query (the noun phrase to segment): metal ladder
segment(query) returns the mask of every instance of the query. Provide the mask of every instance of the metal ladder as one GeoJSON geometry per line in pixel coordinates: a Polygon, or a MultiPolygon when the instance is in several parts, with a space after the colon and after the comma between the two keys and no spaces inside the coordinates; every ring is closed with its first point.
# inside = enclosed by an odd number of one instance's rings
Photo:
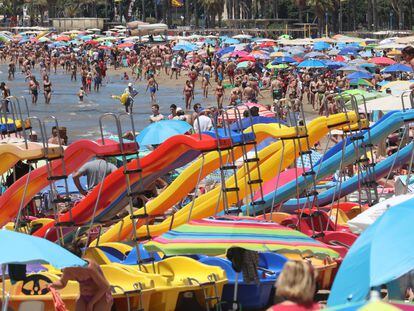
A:
{"type": "Polygon", "coordinates": [[[202,283],[197,280],[197,279],[189,277],[186,279],[189,285],[193,285],[196,284],[202,289],[204,302],[205,302],[205,306],[207,311],[211,310],[211,309],[210,305],[213,304],[216,311],[220,311],[222,310],[221,303],[221,298],[217,287],[217,283],[218,279],[217,275],[213,273],[208,276],[209,281],[207,282],[202,283]],[[212,287],[214,295],[210,296],[209,295],[209,291],[212,287]]]}
{"type": "MultiPolygon", "coordinates": [[[[142,207],[145,213],[141,214],[134,213],[134,207],[133,198],[144,193],[143,180],[143,171],[139,155],[139,147],[136,141],[136,148],[134,153],[126,153],[124,149],[124,141],[122,131],[121,119],[124,117],[129,118],[133,137],[136,137],[135,133],[136,133],[132,114],[128,113],[122,113],[117,116],[115,113],[105,113],[99,118],[99,122],[102,144],[105,144],[103,125],[103,119],[111,118],[114,120],[119,141],[122,161],[123,171],[126,183],[128,201],[129,207],[130,217],[132,224],[132,234],[137,256],[137,264],[140,270],[143,264],[149,261],[149,260],[143,261],[142,258],[139,246],[139,242],[152,239],[151,238],[149,227],[149,217],[145,203],[142,207]],[[144,219],[147,232],[147,235],[142,237],[138,237],[136,232],[137,230],[137,220],[144,219]],[[131,175],[134,175],[138,173],[139,180],[138,191],[132,191],[131,175]],[[137,158],[133,160],[136,164],[136,168],[130,169],[128,167],[127,155],[133,155],[137,158]]],[[[150,260],[155,271],[154,258],[152,253],[150,253],[150,260]]]]}

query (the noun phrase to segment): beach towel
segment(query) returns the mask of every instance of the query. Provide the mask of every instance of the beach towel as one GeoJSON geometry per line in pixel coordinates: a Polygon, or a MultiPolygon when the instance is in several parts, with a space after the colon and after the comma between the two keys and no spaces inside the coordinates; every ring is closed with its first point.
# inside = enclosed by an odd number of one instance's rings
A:
{"type": "Polygon", "coordinates": [[[66,307],[58,291],[52,287],[50,287],[50,290],[54,304],[55,310],[58,311],[69,311],[66,307]]]}

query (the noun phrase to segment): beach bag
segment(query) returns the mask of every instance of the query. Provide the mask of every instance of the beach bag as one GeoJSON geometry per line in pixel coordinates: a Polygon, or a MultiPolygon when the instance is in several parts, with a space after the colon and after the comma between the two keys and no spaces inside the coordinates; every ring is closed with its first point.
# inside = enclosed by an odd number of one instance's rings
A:
{"type": "Polygon", "coordinates": [[[50,287],[50,290],[54,304],[55,310],[58,311],[69,311],[66,307],[58,291],[52,287],[50,287]]]}

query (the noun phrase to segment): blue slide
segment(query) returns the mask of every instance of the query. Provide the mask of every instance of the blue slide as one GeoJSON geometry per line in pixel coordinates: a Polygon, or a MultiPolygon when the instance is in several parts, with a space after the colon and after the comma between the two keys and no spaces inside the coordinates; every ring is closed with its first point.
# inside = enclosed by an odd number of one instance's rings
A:
{"type": "MultiPolygon", "coordinates": [[[[325,178],[335,173],[342,158],[344,166],[351,164],[356,160],[357,152],[354,151],[356,146],[359,150],[360,155],[364,152],[363,144],[377,144],[386,139],[389,134],[397,130],[407,122],[414,121],[414,110],[409,110],[405,111],[393,111],[387,114],[380,120],[372,126],[370,131],[371,141],[369,141],[369,136],[367,131],[352,135],[354,142],[349,138],[339,143],[329,150],[325,155],[323,161],[314,166],[314,171],[318,173],[315,177],[318,180],[325,178]],[[355,137],[362,135],[362,139],[355,140],[355,137]],[[343,144],[346,144],[343,155],[343,144]]],[[[313,179],[311,175],[297,177],[297,182],[294,180],[278,188],[275,198],[274,191],[264,196],[264,205],[257,205],[243,206],[242,209],[245,214],[248,209],[252,214],[254,209],[258,212],[264,209],[270,209],[273,201],[275,205],[288,201],[287,203],[291,208],[295,202],[297,209],[299,206],[296,199],[292,199],[289,203],[288,199],[296,197],[297,189],[302,192],[313,183],[313,179]]]]}

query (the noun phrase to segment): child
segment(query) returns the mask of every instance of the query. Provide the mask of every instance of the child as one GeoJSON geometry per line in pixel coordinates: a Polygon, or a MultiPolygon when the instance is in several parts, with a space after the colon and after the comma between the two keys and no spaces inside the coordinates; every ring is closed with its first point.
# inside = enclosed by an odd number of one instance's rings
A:
{"type": "Polygon", "coordinates": [[[83,102],[84,96],[86,95],[87,97],[87,95],[83,87],[80,87],[80,89],[78,93],[79,101],[79,102],[83,102]]]}
{"type": "Polygon", "coordinates": [[[128,81],[129,80],[129,76],[128,76],[127,72],[124,72],[123,77],[122,76],[121,80],[125,80],[128,81]]]}

